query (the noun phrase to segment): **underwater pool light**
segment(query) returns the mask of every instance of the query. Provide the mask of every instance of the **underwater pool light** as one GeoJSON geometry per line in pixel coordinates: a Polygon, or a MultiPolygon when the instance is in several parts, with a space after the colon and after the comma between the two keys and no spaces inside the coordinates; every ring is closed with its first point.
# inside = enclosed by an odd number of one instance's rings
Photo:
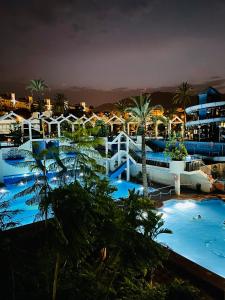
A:
{"type": "Polygon", "coordinates": [[[193,202],[189,201],[186,201],[182,203],[176,203],[174,207],[179,210],[191,209],[195,207],[197,205],[193,202]]]}

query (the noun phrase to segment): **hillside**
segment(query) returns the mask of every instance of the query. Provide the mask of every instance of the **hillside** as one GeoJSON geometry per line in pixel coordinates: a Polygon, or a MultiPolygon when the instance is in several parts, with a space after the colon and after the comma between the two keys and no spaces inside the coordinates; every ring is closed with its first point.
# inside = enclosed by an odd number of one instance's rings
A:
{"type": "MultiPolygon", "coordinates": [[[[164,92],[156,91],[151,94],[152,103],[153,107],[155,105],[161,105],[166,109],[170,109],[174,106],[172,100],[175,94],[176,93],[168,92],[164,92]]],[[[97,112],[111,111],[116,110],[115,102],[113,103],[105,103],[95,107],[94,111],[97,112]]],[[[192,98],[192,102],[193,104],[197,104],[198,102],[198,100],[197,96],[193,96],[192,98]]]]}

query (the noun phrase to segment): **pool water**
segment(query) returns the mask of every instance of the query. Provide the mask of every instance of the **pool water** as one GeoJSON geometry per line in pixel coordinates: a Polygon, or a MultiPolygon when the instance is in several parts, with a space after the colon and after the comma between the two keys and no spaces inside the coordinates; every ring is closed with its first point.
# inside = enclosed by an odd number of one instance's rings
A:
{"type": "MultiPolygon", "coordinates": [[[[162,162],[167,162],[171,161],[170,157],[163,152],[154,152],[148,151],[147,153],[146,151],[146,156],[148,160],[150,160],[162,162]]],[[[194,159],[195,158],[192,158],[189,154],[186,158],[187,163],[188,162],[194,159]]],[[[138,152],[139,156],[141,156],[141,152],[138,152]]]]}
{"type": "Polygon", "coordinates": [[[165,222],[164,226],[172,230],[174,234],[162,234],[156,239],[160,242],[169,246],[172,250],[211,271],[225,278],[225,226],[223,223],[225,219],[225,203],[220,200],[216,199],[214,200],[207,200],[199,202],[192,200],[183,200],[179,201],[175,200],[171,200],[164,202],[164,206],[158,210],[163,214],[163,218],[165,222]],[[202,219],[197,219],[199,214],[202,219]]]}
{"type": "MultiPolygon", "coordinates": [[[[139,184],[138,184],[131,182],[120,180],[114,180],[110,181],[111,185],[117,188],[117,192],[116,190],[112,195],[114,199],[125,198],[129,196],[129,190],[133,190],[133,189],[141,194],[143,193],[143,187],[139,184]]],[[[156,189],[150,188],[149,187],[149,192],[152,191],[153,191],[156,189]]]]}
{"type": "MultiPolygon", "coordinates": [[[[28,224],[33,222],[38,213],[38,205],[27,205],[25,202],[32,197],[28,195],[14,199],[13,200],[14,195],[22,191],[32,185],[34,181],[29,181],[25,184],[20,183],[18,184],[7,184],[5,188],[0,189],[0,200],[2,196],[2,201],[10,200],[10,210],[22,210],[15,217],[14,215],[13,221],[17,221],[19,224],[19,226],[28,224]]],[[[128,197],[129,191],[135,189],[135,191],[143,192],[143,189],[141,185],[135,183],[119,180],[110,180],[111,185],[116,187],[117,190],[112,194],[113,199],[118,199],[124,197],[128,197]]],[[[57,188],[57,184],[51,183],[52,188],[57,188]]],[[[152,188],[148,190],[153,190],[152,188]]]]}
{"type": "Polygon", "coordinates": [[[38,212],[38,206],[36,205],[29,206],[25,203],[30,197],[30,195],[28,195],[14,199],[13,198],[16,194],[22,191],[26,188],[30,186],[31,186],[32,182],[30,182],[30,183],[22,185],[18,184],[18,185],[14,184],[10,185],[6,185],[6,187],[0,189],[1,197],[2,201],[10,200],[10,204],[9,209],[12,210],[21,210],[18,214],[14,216],[13,221],[19,222],[19,225],[23,225],[28,224],[33,222],[38,212]]]}

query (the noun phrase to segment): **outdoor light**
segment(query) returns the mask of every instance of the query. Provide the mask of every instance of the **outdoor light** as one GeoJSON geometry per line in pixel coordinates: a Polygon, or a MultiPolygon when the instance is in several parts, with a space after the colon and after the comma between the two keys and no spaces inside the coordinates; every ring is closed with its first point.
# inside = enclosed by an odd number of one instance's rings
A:
{"type": "Polygon", "coordinates": [[[55,181],[57,180],[57,177],[53,177],[52,180],[55,181]]]}
{"type": "Polygon", "coordinates": [[[81,172],[80,175],[81,176],[85,175],[81,172]]]}
{"type": "Polygon", "coordinates": [[[187,201],[183,203],[176,203],[174,207],[179,210],[191,209],[195,207],[196,205],[195,203],[190,201],[187,201]]]}
{"type": "Polygon", "coordinates": [[[172,213],[173,212],[172,208],[166,207],[165,206],[162,210],[167,213],[172,213]]]}
{"type": "Polygon", "coordinates": [[[120,178],[118,181],[117,179],[117,183],[122,183],[122,180],[120,178]]]}
{"type": "Polygon", "coordinates": [[[24,174],[23,177],[28,177],[30,175],[28,174],[24,174]]]}
{"type": "Polygon", "coordinates": [[[8,191],[6,189],[2,188],[1,190],[0,188],[0,193],[6,193],[8,191]]]}
{"type": "Polygon", "coordinates": [[[21,181],[19,184],[21,186],[25,185],[23,184],[25,183],[21,181]]]}

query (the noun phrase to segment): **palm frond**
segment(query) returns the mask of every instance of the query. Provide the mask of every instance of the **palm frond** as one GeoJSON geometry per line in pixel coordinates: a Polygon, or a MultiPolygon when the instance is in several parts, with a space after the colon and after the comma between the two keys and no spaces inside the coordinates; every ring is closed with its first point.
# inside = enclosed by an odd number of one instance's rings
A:
{"type": "Polygon", "coordinates": [[[37,185],[33,185],[29,187],[24,189],[25,190],[23,190],[19,192],[14,195],[13,199],[17,199],[17,198],[26,196],[33,193],[37,190],[38,186],[37,185]]]}

